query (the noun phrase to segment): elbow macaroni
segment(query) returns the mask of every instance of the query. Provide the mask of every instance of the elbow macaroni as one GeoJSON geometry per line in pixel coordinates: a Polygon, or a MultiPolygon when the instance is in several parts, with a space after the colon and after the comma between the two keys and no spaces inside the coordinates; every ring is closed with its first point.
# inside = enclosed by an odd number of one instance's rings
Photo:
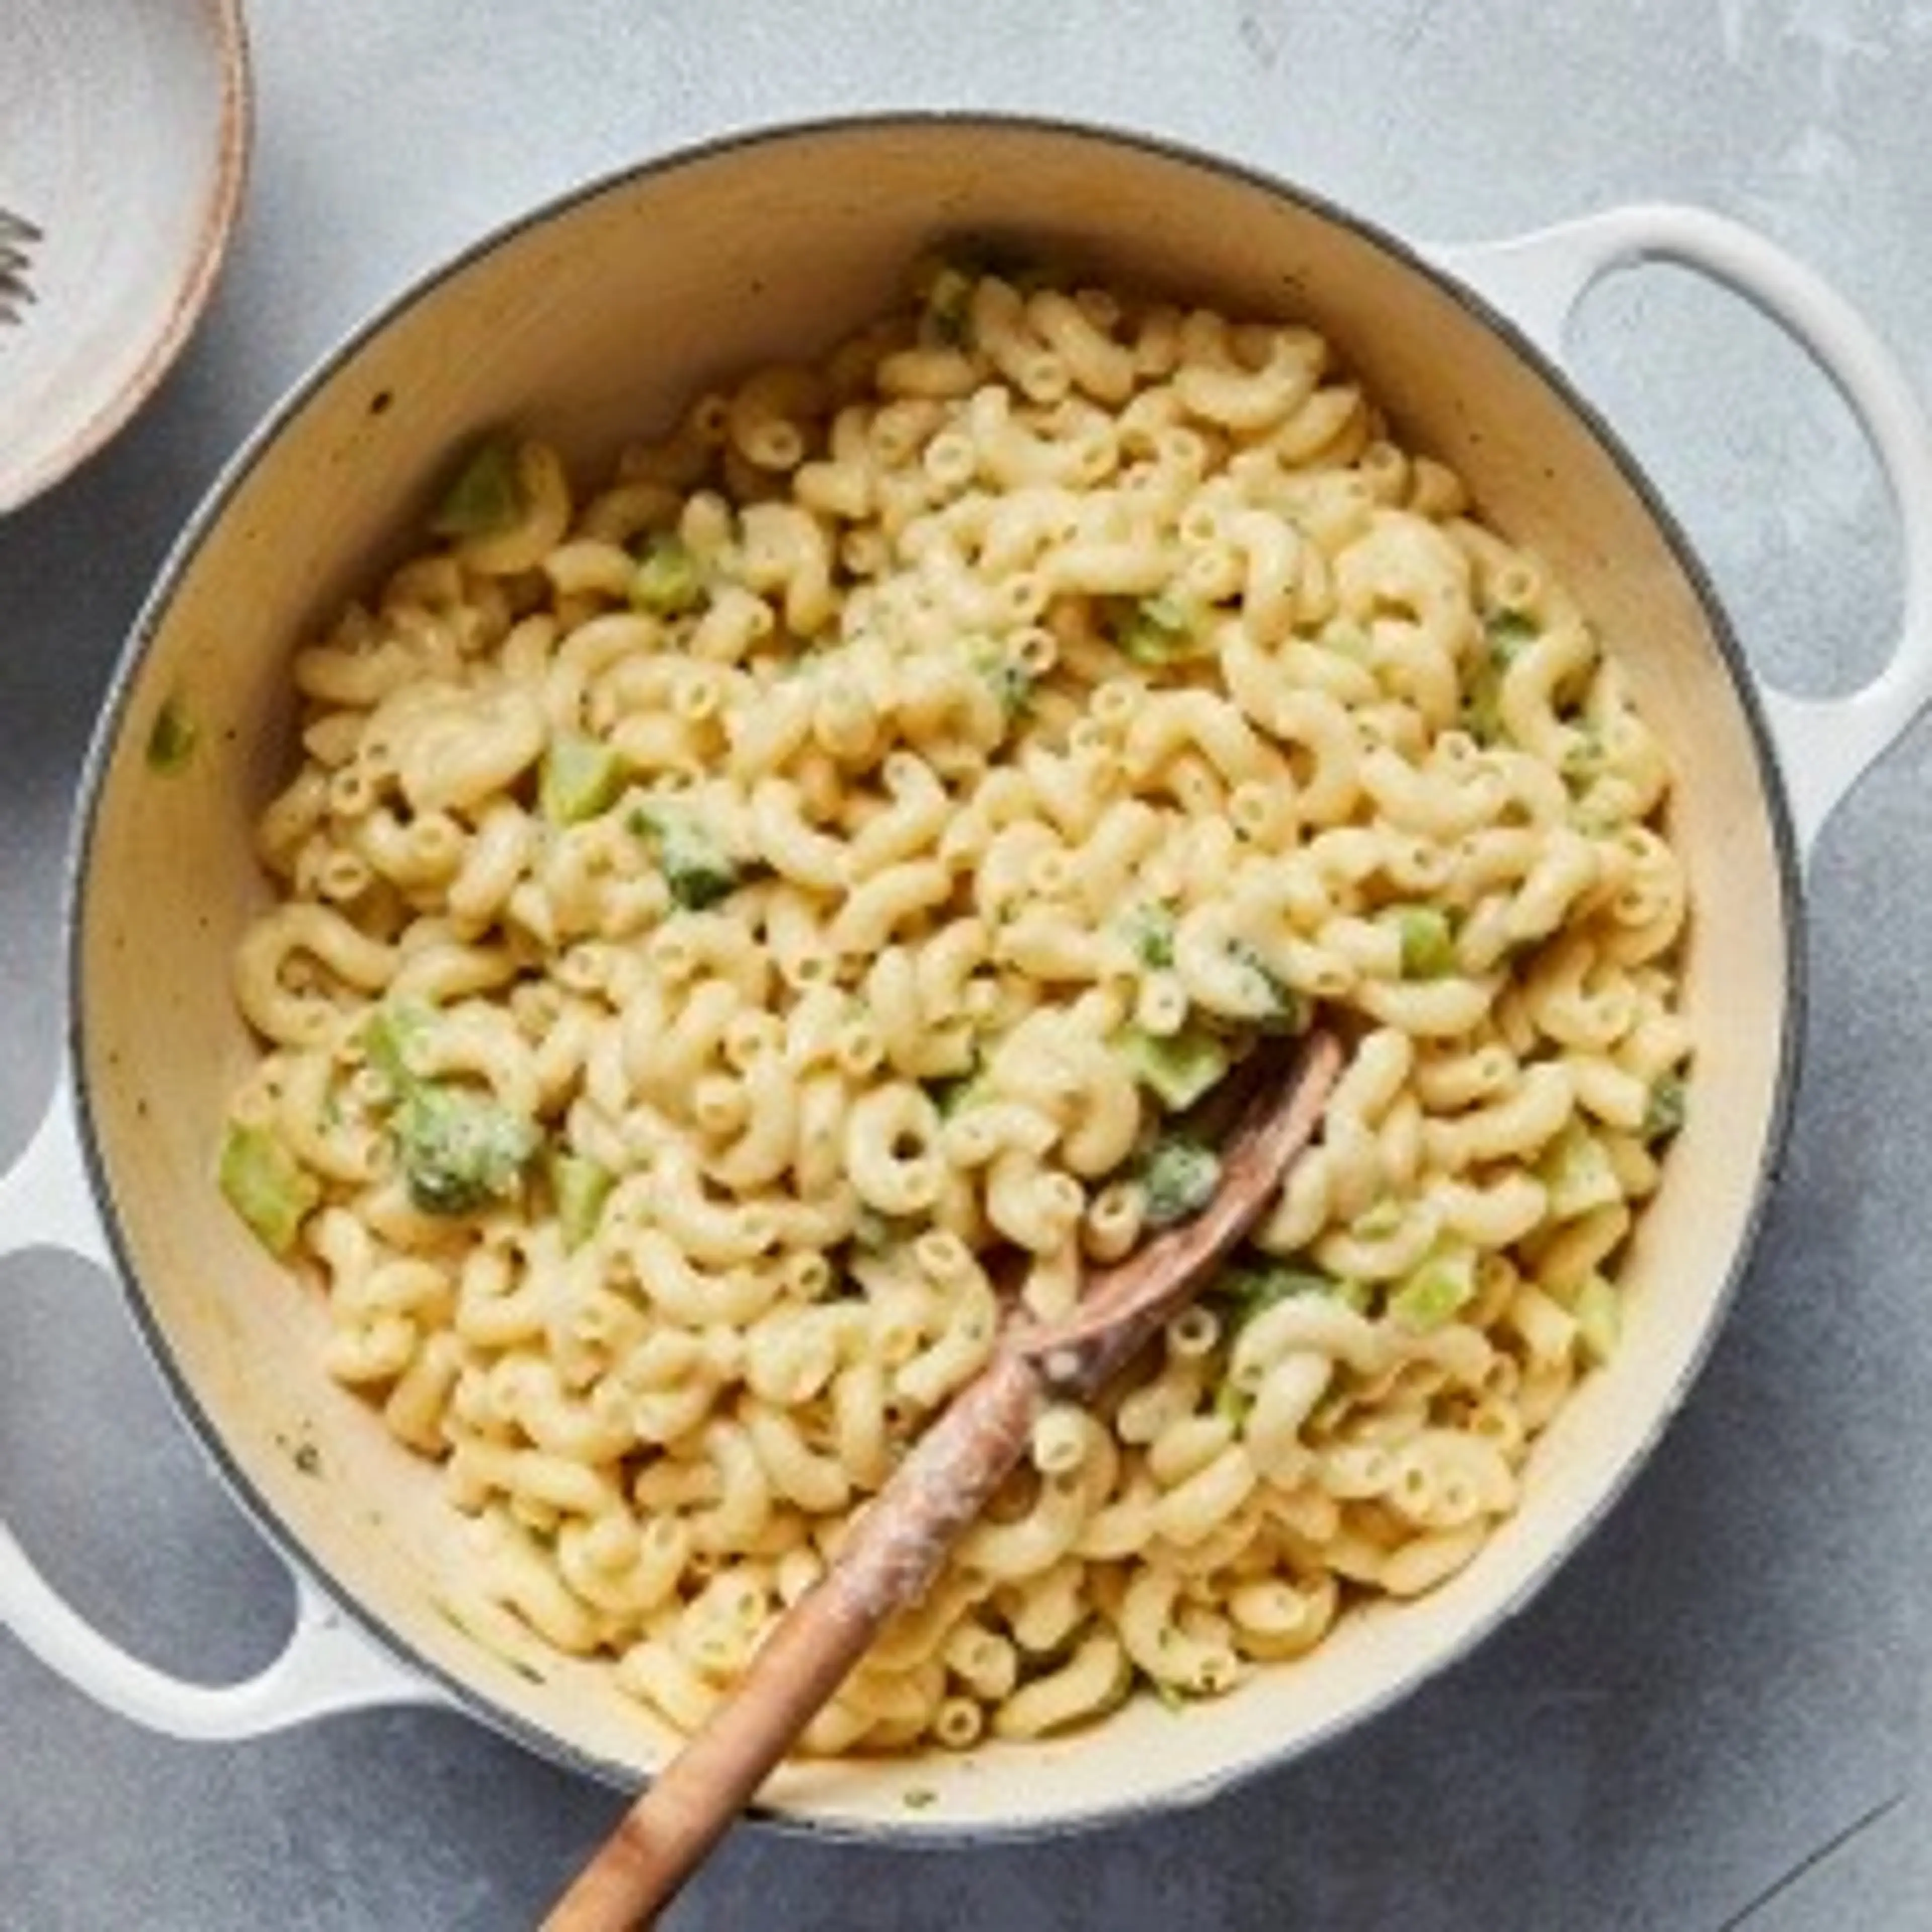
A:
{"type": "Polygon", "coordinates": [[[1008,1303],[1064,1312],[1090,1262],[1118,1258],[1142,1232],[1133,1162],[1164,1117],[1124,1042],[1210,1041],[1231,1060],[1316,1000],[1353,1049],[1322,1130],[1241,1257],[1090,1414],[1049,1408],[1023,1466],[805,1740],[826,1751],[1035,1736],[1103,1714],[1136,1682],[1204,1696],[1307,1652],[1356,1601],[1435,1588],[1514,1509],[1537,1435],[1595,1358],[1622,1244],[1660,1173],[1652,1111],[1693,1049],[1677,998],[1687,881],[1666,831],[1669,763],[1593,630],[1543,562],[1486,526],[1454,473],[1398,446],[1380,411],[1316,331],[945,270],[918,307],[856,336],[818,368],[774,366],[709,397],[585,496],[554,449],[515,446],[516,515],[428,550],[295,657],[304,759],[258,827],[277,895],[236,958],[236,1003],[261,1045],[233,1118],[278,1139],[315,1191],[290,1261],[328,1299],[327,1371],[361,1390],[477,1522],[475,1570],[450,1586],[488,1641],[608,1658],[616,1684],[680,1727],[701,1722],[923,1425],[989,1358],[1008,1303]],[[416,1084],[500,1108],[529,1130],[508,1178],[452,1208],[412,1196],[400,1122],[416,1084]],[[684,593],[632,604],[639,550],[667,541],[691,562],[684,593]],[[417,1035],[383,1059],[371,1023],[408,1013],[417,1035]]]}

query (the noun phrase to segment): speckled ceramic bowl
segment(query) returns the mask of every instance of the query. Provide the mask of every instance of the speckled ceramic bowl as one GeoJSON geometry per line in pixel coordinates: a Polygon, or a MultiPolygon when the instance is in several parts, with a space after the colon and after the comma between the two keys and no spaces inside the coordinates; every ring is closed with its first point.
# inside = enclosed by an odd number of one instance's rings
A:
{"type": "Polygon", "coordinates": [[[921,246],[957,230],[1028,238],[1094,272],[1251,311],[1292,310],[1325,330],[1390,408],[1403,437],[1457,465],[1496,523],[1545,554],[1617,643],[1642,706],[1667,736],[1682,778],[1673,814],[1696,899],[1685,990],[1700,1042],[1696,1110],[1630,1256],[1628,1336],[1612,1366],[1588,1378],[1534,1454],[1522,1508],[1468,1568],[1422,1600],[1352,1614],[1314,1654],[1176,1718],[1143,1700],[1086,1732],[926,1760],[791,1767],[770,1789],[776,1811],[818,1826],[902,1833],[1036,1830],[1180,1802],[1303,1751],[1407,1694],[1502,1623],[1563,1562],[1642,1462],[1689,1387],[1741,1274],[1784,1142],[1797,1045],[1801,850],[1834,800],[1912,713],[1932,676],[1924,531],[1932,529],[1932,469],[1916,403],[1870,333],[1813,278],[1743,230],[1680,209],[1628,211],[1497,248],[1426,254],[1307,194],[1212,159],[1120,135],[1031,122],[910,116],[808,127],[729,141],[593,184],[489,239],[418,286],[326,361],[254,439],[194,520],[130,640],[87,778],[72,884],[72,1088],[0,1198],[0,1225],[110,1255],[191,1427],[303,1580],[304,1612],[288,1656],[254,1683],[214,1692],[167,1685],[87,1634],[0,1538],[0,1605],[35,1646],[118,1707],[179,1732],[232,1736],[359,1702],[444,1698],[562,1760],[628,1783],[651,1771],[671,1742],[593,1666],[563,1660],[536,1682],[466,1638],[435,1606],[439,1566],[460,1556],[435,1471],[398,1449],[370,1411],[321,1372],[318,1310],[295,1295],[218,1198],[209,1172],[230,1084],[249,1054],[228,989],[242,922],[262,898],[250,831],[289,752],[288,653],[416,528],[451,451],[485,424],[538,422],[588,465],[712,379],[762,357],[812,352],[884,304],[921,246]],[[1774,312],[1827,362],[1864,417],[1908,514],[1907,636],[1892,666],[1868,692],[1830,706],[1796,703],[1756,688],[1700,569],[1628,453],[1542,351],[1582,289],[1608,266],[1648,252],[1690,261],[1774,312]],[[199,748],[184,769],[158,776],[146,752],[169,704],[198,722],[199,748]]]}
{"type": "Polygon", "coordinates": [[[8,104],[6,139],[0,142],[0,208],[38,232],[22,248],[11,322],[0,321],[0,514],[55,484],[106,442],[150,395],[188,340],[212,292],[240,207],[251,127],[250,76],[238,0],[11,0],[0,32],[0,69],[8,104]]]}

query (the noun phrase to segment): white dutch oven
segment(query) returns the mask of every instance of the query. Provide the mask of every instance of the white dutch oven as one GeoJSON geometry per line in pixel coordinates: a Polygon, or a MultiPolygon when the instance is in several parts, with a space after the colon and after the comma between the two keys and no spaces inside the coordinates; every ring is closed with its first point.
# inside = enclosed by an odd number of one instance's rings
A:
{"type": "Polygon", "coordinates": [[[394,1444],[369,1410],[322,1376],[314,1298],[293,1293],[225,1208],[209,1179],[226,1092],[248,1051],[227,990],[235,939],[260,895],[249,836],[288,749],[287,652],[394,553],[452,449],[486,423],[539,424],[592,466],[708,381],[761,357],[812,351],[886,303],[914,253],[946,232],[1030,236],[1103,276],[1159,284],[1239,311],[1296,310],[1332,336],[1415,442],[1457,465],[1496,523],[1546,554],[1612,638],[1680,771],[1673,830],[1688,857],[1696,910],[1686,994],[1700,1040],[1696,1109],[1629,1261],[1632,1310],[1622,1352],[1585,1385],[1534,1454],[1523,1507],[1473,1564],[1424,1600],[1354,1615],[1314,1654],[1176,1721],[1143,1700],[1084,1736],[923,1762],[796,1766],[775,1782],[774,1808],[802,1822],[909,1834],[1040,1828],[1193,1797],[1301,1750],[1404,1695],[1500,1623],[1556,1570],[1641,1462],[1689,1388],[1742,1270],[1776,1167],[1792,1097],[1799,1013],[1802,860],[1832,807],[1932,693],[1932,439],[1908,384],[1857,314],[1796,262],[1730,222],[1678,208],[1632,208],[1498,245],[1418,252],[1304,194],[1211,160],[1118,136],[1041,123],[939,117],[854,121],[737,140],[640,169],[572,195],[470,251],[365,328],[302,386],[231,466],[181,541],[127,648],[85,778],[70,885],[71,1013],[67,1078],[30,1148],[0,1187],[0,1248],[53,1244],[112,1270],[190,1427],[297,1574],[301,1612],[285,1654],[250,1682],[218,1689],[180,1684],[116,1649],[63,1604],[0,1528],[0,1616],[52,1666],[130,1718],[186,1738],[238,1738],[377,1703],[452,1702],[565,1761],[631,1783],[661,1761],[670,1742],[594,1667],[565,1660],[533,1683],[472,1644],[434,1608],[436,1572],[459,1540],[431,1470],[394,1444]],[[1862,692],[1823,703],[1757,689],[1696,561],[1614,437],[1554,367],[1563,325],[1585,289],[1618,264],[1658,256],[1688,264],[1759,304],[1812,352],[1851,403],[1888,475],[1905,534],[1904,629],[1886,670],[1862,692]],[[159,776],[143,755],[156,716],[172,700],[200,724],[200,748],[185,772],[159,776]],[[939,1798],[911,1819],[901,1799],[915,1783],[939,1798]]]}

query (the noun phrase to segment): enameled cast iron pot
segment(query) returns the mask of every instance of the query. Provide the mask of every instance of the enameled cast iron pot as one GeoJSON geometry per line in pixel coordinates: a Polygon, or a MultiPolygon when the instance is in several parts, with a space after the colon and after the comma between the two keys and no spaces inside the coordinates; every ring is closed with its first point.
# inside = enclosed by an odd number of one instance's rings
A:
{"type": "Polygon", "coordinates": [[[0,1250],[52,1242],[111,1267],[190,1427],[298,1576],[301,1611],[286,1653],[256,1679],[222,1689],[177,1684],[112,1648],[56,1598],[0,1527],[0,1616],[54,1667],[128,1716],[180,1736],[233,1738],[370,1703],[450,1702],[566,1761],[630,1783],[661,1760],[668,1741],[594,1668],[563,1660],[535,1684],[479,1648],[434,1609],[436,1571],[458,1536],[431,1469],[391,1442],[374,1413],[320,1372],[320,1312],[280,1277],[224,1204],[210,1179],[227,1092],[248,1051],[231,999],[230,962],[245,914],[262,898],[250,831],[290,751],[288,653],[417,530],[451,452],[485,424],[539,424],[592,469],[702,386],[760,358],[815,351],[889,302],[915,253],[949,232],[1030,237],[1094,272],[1250,312],[1294,311],[1326,331],[1392,412],[1402,437],[1460,467],[1491,519],[1546,554],[1611,638],[1678,770],[1672,829],[1688,859],[1695,909],[1685,991],[1699,1040],[1696,1109],[1630,1256],[1630,1314],[1622,1352],[1583,1386],[1533,1456],[1523,1507],[1473,1564],[1423,1601],[1354,1615],[1314,1654],[1174,1721],[1144,1700],[1083,1736],[923,1762],[791,1768],[770,1794],[778,1811],[816,1824],[901,1834],[1032,1830],[1192,1798],[1298,1752],[1404,1695],[1506,1618],[1558,1566],[1641,1462],[1686,1392],[1738,1278],[1776,1167],[1792,1100],[1799,1013],[1801,858],[1832,806],[1932,691],[1932,442],[1910,388],[1858,316],[1807,272],[1746,230],[1682,208],[1626,209],[1502,245],[1423,254],[1314,198],[1211,159],[1120,135],[1028,121],[915,116],[818,124],[728,141],[599,182],[520,222],[431,277],[328,358],[242,451],[188,528],[128,644],[85,777],[70,883],[70,1034],[66,1077],[38,1135],[0,1190],[0,1250]],[[1586,286],[1619,262],[1661,255],[1694,266],[1757,303],[1809,348],[1852,403],[1888,472],[1906,536],[1905,627],[1888,668],[1862,693],[1823,704],[1758,690],[1695,560],[1615,438],[1553,365],[1562,324],[1586,286]],[[168,704],[185,706],[200,735],[185,770],[159,775],[144,753],[168,704]],[[914,1784],[938,1793],[914,1817],[902,1802],[914,1784]]]}

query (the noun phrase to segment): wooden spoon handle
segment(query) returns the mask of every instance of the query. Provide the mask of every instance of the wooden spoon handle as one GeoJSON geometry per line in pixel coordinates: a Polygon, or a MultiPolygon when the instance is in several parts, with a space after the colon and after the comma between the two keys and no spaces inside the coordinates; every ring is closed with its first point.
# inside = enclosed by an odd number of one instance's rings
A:
{"type": "Polygon", "coordinates": [[[643,1923],[668,1903],[862,1655],[890,1615],[922,1594],[958,1533],[975,1518],[1024,1451],[1045,1397],[1042,1382],[1032,1364],[1015,1354],[1000,1354],[923,1434],[868,1510],[856,1520],[831,1569],[774,1627],[758,1652],[742,1684],[658,1776],[544,1921],[544,1932],[607,1932],[643,1923]]]}
{"type": "Polygon", "coordinates": [[[1020,1460],[1048,1395],[1089,1396],[1256,1220],[1317,1122],[1341,1057],[1333,1037],[1318,1034],[1302,1042],[1282,1087],[1256,1093],[1229,1138],[1221,1190],[1196,1222],[1163,1235],[1105,1276],[1096,1300],[1063,1324],[1020,1328],[1006,1336],[986,1368],[926,1430],[849,1532],[826,1575],[772,1627],[740,1684],[644,1792],[543,1922],[543,1932],[616,1932],[645,1923],[671,1898],[860,1659],[892,1612],[922,1597],[952,1545],[1020,1460]]]}

